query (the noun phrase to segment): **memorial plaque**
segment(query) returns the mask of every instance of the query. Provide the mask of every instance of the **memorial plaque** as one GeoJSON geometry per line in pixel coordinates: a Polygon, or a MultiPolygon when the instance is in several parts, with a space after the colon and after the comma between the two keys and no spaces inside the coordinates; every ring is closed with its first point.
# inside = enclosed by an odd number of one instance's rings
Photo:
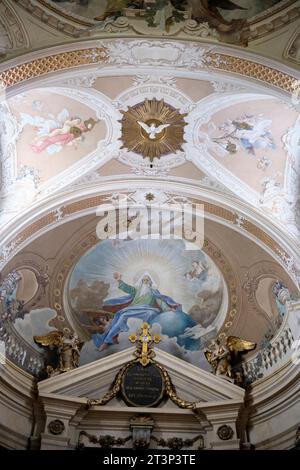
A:
{"type": "Polygon", "coordinates": [[[128,405],[138,407],[154,407],[158,405],[163,398],[165,389],[163,376],[161,370],[156,365],[150,364],[145,367],[138,363],[137,363],[130,366],[123,377],[122,384],[122,394],[125,401],[128,405]]]}

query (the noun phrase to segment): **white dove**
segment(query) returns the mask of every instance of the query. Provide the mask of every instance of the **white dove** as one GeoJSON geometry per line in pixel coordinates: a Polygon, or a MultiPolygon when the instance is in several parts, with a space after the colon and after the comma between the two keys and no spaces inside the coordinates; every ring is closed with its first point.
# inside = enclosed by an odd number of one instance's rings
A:
{"type": "Polygon", "coordinates": [[[170,124],[163,124],[156,127],[154,123],[152,123],[149,127],[146,123],[139,121],[137,121],[139,125],[143,128],[148,135],[150,139],[154,140],[156,138],[156,134],[157,134],[161,133],[164,129],[170,126],[170,124]]]}

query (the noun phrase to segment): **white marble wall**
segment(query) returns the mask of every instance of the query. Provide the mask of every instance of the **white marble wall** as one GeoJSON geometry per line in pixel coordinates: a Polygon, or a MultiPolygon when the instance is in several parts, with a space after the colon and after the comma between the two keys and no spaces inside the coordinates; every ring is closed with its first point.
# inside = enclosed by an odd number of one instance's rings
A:
{"type": "Polygon", "coordinates": [[[34,420],[33,407],[35,399],[35,380],[28,374],[14,365],[6,359],[5,363],[0,363],[0,445],[9,449],[27,449],[34,425],[34,420]]]}

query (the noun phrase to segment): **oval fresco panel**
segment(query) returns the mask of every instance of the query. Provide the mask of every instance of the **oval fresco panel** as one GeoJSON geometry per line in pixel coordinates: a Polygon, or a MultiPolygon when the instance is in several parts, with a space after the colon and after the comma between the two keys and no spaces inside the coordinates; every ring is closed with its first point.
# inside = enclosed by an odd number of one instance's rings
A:
{"type": "Polygon", "coordinates": [[[160,347],[166,351],[187,361],[207,368],[202,351],[207,342],[216,336],[225,318],[227,306],[227,293],[224,280],[218,268],[210,258],[200,250],[186,250],[183,240],[135,240],[131,241],[105,240],[96,245],[79,260],[71,274],[67,290],[68,305],[65,306],[70,321],[81,336],[85,337],[86,341],[81,354],[81,364],[86,363],[131,346],[128,340],[129,333],[137,330],[143,321],[150,323],[154,331],[160,332],[163,337],[160,347]]]}

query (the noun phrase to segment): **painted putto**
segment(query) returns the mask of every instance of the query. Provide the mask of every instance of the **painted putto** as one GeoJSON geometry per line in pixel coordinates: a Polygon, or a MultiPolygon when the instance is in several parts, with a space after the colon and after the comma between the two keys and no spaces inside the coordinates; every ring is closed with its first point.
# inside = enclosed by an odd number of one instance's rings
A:
{"type": "Polygon", "coordinates": [[[48,119],[40,116],[33,116],[21,112],[22,126],[29,125],[34,126],[36,134],[34,142],[30,144],[31,148],[34,152],[39,154],[45,151],[49,154],[60,152],[66,145],[71,145],[83,141],[85,133],[91,131],[97,122],[93,117],[83,121],[80,117],[70,117],[69,111],[67,109],[63,109],[57,116],[49,116],[48,119]]]}
{"type": "Polygon", "coordinates": [[[255,156],[256,149],[269,149],[274,150],[276,147],[270,128],[273,120],[267,118],[262,115],[255,116],[246,114],[233,119],[229,119],[217,127],[212,123],[210,124],[211,140],[215,144],[214,150],[221,155],[234,154],[239,150],[244,150],[246,154],[255,156]]]}

